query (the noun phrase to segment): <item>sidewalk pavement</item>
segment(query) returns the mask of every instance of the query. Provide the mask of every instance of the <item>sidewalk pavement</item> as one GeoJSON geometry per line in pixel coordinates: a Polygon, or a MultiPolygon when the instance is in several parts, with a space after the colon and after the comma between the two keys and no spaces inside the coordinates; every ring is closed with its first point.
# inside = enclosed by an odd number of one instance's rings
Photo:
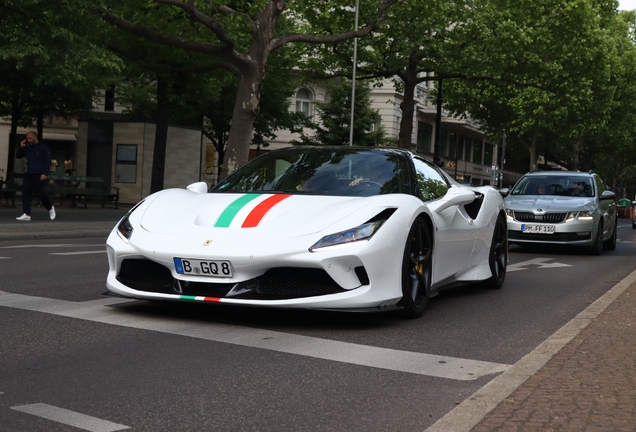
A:
{"type": "Polygon", "coordinates": [[[15,209],[5,204],[4,200],[0,205],[0,240],[53,239],[88,237],[101,237],[105,239],[116,224],[133,205],[120,204],[118,209],[111,207],[100,208],[98,204],[88,204],[89,208],[73,207],[68,205],[56,206],[57,218],[51,222],[47,209],[42,206],[34,205],[32,209],[32,221],[17,221],[16,218],[22,214],[21,204],[18,199],[15,209]]]}
{"type": "MultiPolygon", "coordinates": [[[[467,399],[429,428],[426,432],[553,431],[636,431],[636,271],[617,284],[534,350],[467,399]]],[[[86,237],[106,237],[121,217],[130,209],[131,205],[120,205],[120,209],[92,207],[88,209],[65,206],[56,207],[57,218],[51,222],[45,207],[34,207],[31,222],[22,222],[14,219],[22,213],[20,207],[12,208],[0,204],[0,241],[11,240],[56,239],[86,237]]]]}
{"type": "Polygon", "coordinates": [[[425,432],[492,432],[596,431],[601,432],[636,431],[636,270],[631,275],[620,281],[611,289],[530,353],[478,391],[433,425],[425,432]]]}

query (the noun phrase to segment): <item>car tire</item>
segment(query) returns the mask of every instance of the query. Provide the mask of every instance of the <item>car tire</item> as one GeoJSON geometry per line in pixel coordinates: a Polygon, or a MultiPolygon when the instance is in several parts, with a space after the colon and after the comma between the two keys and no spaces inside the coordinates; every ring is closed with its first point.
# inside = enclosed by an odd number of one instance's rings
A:
{"type": "Polygon", "coordinates": [[[404,251],[402,267],[402,290],[403,296],[399,303],[402,308],[402,315],[406,318],[416,318],[422,315],[429,300],[429,293],[432,281],[432,266],[433,246],[431,234],[427,225],[422,217],[418,217],[413,224],[408,235],[404,251]]]}
{"type": "Polygon", "coordinates": [[[636,221],[632,220],[632,229],[636,229],[636,221]]]}
{"type": "Polygon", "coordinates": [[[615,219],[614,227],[613,228],[613,232],[611,236],[608,240],[603,243],[603,249],[606,250],[614,250],[616,249],[617,239],[617,219],[615,219]]]}
{"type": "Polygon", "coordinates": [[[603,250],[603,243],[602,239],[603,231],[603,226],[601,221],[597,227],[597,231],[594,243],[593,244],[589,249],[589,253],[596,256],[601,255],[601,254],[603,250]]]}
{"type": "Polygon", "coordinates": [[[497,220],[493,234],[489,257],[489,264],[492,275],[490,278],[485,281],[485,287],[492,289],[498,289],[502,287],[506,277],[508,258],[508,233],[506,220],[500,216],[497,220]]]}

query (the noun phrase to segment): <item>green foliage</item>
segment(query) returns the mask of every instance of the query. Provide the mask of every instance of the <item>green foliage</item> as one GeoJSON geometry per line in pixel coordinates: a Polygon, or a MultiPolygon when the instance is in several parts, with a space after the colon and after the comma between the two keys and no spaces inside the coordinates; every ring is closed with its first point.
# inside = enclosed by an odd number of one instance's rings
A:
{"type": "MultiPolygon", "coordinates": [[[[330,82],[327,93],[329,98],[328,102],[316,102],[315,106],[319,114],[321,124],[315,126],[316,133],[312,136],[301,135],[301,144],[338,145],[348,145],[350,137],[351,113],[351,99],[352,91],[351,80],[343,79],[330,82]]],[[[379,125],[380,117],[379,113],[370,107],[370,88],[368,84],[363,82],[357,82],[355,90],[354,120],[353,133],[353,145],[360,146],[377,146],[383,144],[385,132],[379,125]]]]}
{"type": "Polygon", "coordinates": [[[59,4],[35,0],[7,1],[0,3],[0,115],[6,116],[18,114],[22,125],[30,124],[33,118],[43,115],[69,116],[77,111],[90,109],[100,90],[119,72],[121,64],[117,58],[98,46],[88,37],[80,35],[76,32],[89,31],[89,21],[81,10],[77,10],[66,3],[59,4]]]}

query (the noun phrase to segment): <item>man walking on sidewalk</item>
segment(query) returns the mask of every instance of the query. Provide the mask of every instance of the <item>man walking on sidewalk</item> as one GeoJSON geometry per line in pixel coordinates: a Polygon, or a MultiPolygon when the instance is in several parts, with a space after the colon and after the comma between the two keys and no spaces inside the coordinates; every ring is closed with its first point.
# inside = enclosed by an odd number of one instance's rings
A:
{"type": "Polygon", "coordinates": [[[39,141],[36,132],[28,132],[25,139],[21,141],[20,146],[16,153],[16,158],[21,158],[26,157],[27,163],[27,168],[23,182],[22,202],[23,208],[23,214],[15,219],[22,221],[31,221],[31,209],[32,195],[34,190],[41,201],[48,211],[52,221],[56,216],[55,209],[48,198],[44,190],[45,182],[51,167],[51,157],[49,148],[43,143],[39,141]]]}

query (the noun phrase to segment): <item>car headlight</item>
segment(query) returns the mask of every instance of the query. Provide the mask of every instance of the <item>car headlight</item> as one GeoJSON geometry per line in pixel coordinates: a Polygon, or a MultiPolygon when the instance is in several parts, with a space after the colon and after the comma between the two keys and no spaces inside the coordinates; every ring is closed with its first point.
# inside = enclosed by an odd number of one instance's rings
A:
{"type": "Polygon", "coordinates": [[[133,231],[133,227],[129,220],[129,217],[136,208],[144,202],[143,200],[137,204],[129,210],[126,214],[120,221],[117,226],[117,232],[122,240],[128,243],[132,235],[133,231]]]}
{"type": "Polygon", "coordinates": [[[351,229],[325,236],[308,249],[312,252],[318,249],[332,246],[370,239],[384,223],[384,220],[380,220],[366,223],[351,229]]]}
{"type": "Polygon", "coordinates": [[[510,209],[506,209],[505,211],[508,218],[515,220],[514,219],[514,210],[510,209]]]}
{"type": "Polygon", "coordinates": [[[124,216],[117,226],[117,231],[120,237],[127,243],[128,243],[132,235],[133,229],[132,224],[130,223],[128,215],[124,216]]]}
{"type": "Polygon", "coordinates": [[[576,218],[579,212],[570,212],[566,214],[565,222],[567,222],[573,220],[576,218]]]}
{"type": "Polygon", "coordinates": [[[588,211],[583,211],[579,212],[578,220],[589,220],[593,219],[593,217],[594,211],[592,210],[588,211]]]}

